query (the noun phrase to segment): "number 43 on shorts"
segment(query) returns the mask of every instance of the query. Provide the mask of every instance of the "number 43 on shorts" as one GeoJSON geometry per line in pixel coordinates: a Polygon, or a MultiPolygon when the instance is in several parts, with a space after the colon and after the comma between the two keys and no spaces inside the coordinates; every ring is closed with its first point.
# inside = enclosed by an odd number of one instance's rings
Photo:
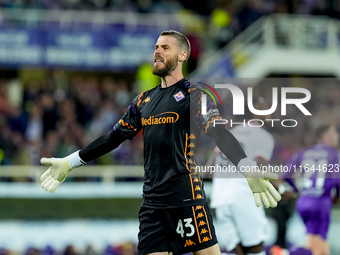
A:
{"type": "Polygon", "coordinates": [[[187,237],[190,237],[194,235],[195,233],[195,228],[192,223],[192,218],[185,218],[187,219],[183,219],[183,222],[180,218],[177,225],[176,232],[177,233],[183,238],[185,233],[186,238],[187,237]],[[183,223],[184,221],[184,225],[183,227],[183,223]]]}

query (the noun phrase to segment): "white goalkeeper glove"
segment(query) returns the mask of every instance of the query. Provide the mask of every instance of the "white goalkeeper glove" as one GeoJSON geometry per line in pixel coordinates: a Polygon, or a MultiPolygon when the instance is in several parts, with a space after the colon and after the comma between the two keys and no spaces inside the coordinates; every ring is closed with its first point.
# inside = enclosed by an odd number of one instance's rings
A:
{"type": "Polygon", "coordinates": [[[79,167],[84,164],[84,163],[79,156],[79,151],[77,151],[64,158],[41,158],[41,164],[50,166],[49,168],[41,177],[42,185],[41,183],[42,188],[51,193],[54,193],[57,188],[66,178],[73,168],[79,167]]]}
{"type": "Polygon", "coordinates": [[[257,168],[256,163],[248,158],[244,158],[239,162],[238,167],[244,174],[247,180],[249,186],[254,195],[255,204],[259,207],[262,202],[265,208],[273,207],[273,208],[277,206],[277,202],[281,200],[281,196],[279,193],[269,181],[269,180],[277,180],[279,176],[275,173],[261,171],[257,168]]]}

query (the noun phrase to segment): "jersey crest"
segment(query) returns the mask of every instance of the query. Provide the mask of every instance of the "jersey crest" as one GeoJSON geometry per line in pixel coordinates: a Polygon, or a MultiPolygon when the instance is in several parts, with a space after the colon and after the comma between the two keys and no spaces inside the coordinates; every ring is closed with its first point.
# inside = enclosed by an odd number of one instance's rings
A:
{"type": "Polygon", "coordinates": [[[181,100],[185,97],[183,93],[180,91],[174,95],[174,97],[177,102],[181,100]]]}

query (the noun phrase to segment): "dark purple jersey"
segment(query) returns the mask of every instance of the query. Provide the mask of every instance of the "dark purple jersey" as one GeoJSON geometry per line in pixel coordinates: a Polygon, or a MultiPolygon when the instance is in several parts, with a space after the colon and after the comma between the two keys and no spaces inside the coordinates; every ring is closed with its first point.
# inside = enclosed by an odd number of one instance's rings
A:
{"type": "Polygon", "coordinates": [[[332,189],[340,187],[339,158],[339,152],[335,149],[321,144],[317,144],[294,155],[285,165],[286,169],[290,169],[290,172],[284,172],[282,177],[296,189],[300,194],[295,207],[306,225],[307,233],[311,234],[320,235],[326,240],[330,221],[330,214],[332,206],[332,189]]]}
{"type": "Polygon", "coordinates": [[[290,172],[283,172],[282,177],[295,188],[295,190],[299,192],[300,196],[327,197],[331,198],[331,190],[336,187],[340,187],[339,151],[335,149],[325,145],[318,144],[313,146],[295,154],[285,165],[286,169],[290,169],[290,172]]]}

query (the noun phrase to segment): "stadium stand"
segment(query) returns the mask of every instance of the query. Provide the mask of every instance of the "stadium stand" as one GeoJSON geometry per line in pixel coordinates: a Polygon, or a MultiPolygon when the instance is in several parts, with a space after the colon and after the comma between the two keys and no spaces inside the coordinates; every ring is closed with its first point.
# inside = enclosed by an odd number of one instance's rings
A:
{"type": "MultiPolygon", "coordinates": [[[[131,238],[136,232],[137,222],[128,218],[135,218],[140,197],[143,157],[141,152],[143,145],[140,133],[134,140],[125,143],[112,153],[90,163],[89,169],[71,176],[50,204],[45,193],[40,193],[38,176],[44,170],[38,166],[40,157],[62,157],[82,147],[94,138],[106,132],[125,111],[129,102],[143,86],[137,75],[138,68],[152,57],[152,41],[164,29],[172,28],[188,33],[194,47],[187,71],[194,78],[257,78],[261,81],[256,83],[255,94],[270,99],[269,87],[276,86],[275,78],[288,77],[286,86],[307,88],[313,95],[307,107],[313,114],[312,120],[289,108],[289,117],[297,120],[300,125],[291,132],[279,126],[272,130],[277,143],[271,164],[281,165],[295,152],[312,144],[314,140],[312,129],[324,122],[333,121],[340,129],[340,73],[339,52],[340,48],[339,3],[330,0],[316,1],[312,0],[298,1],[250,0],[239,1],[225,0],[214,1],[202,0],[196,2],[171,0],[102,0],[74,1],[22,0],[16,1],[2,0],[0,4],[0,146],[0,206],[1,210],[0,231],[0,254],[135,254],[135,239],[131,238]],[[51,245],[43,236],[53,239],[53,233],[49,228],[64,232],[70,230],[70,225],[79,229],[64,238],[62,243],[51,245]],[[57,206],[67,208],[60,214],[61,219],[53,220],[56,215],[45,209],[53,203],[57,206]],[[82,187],[75,197],[68,197],[68,191],[74,184],[87,185],[82,187]],[[44,231],[39,243],[32,241],[30,231],[44,231]],[[116,208],[128,208],[127,225],[118,217],[125,213],[116,208]],[[72,203],[80,206],[83,201],[85,214],[77,218],[78,209],[72,203]],[[73,241],[71,236],[88,232],[82,240],[73,241]],[[37,215],[31,204],[43,210],[37,215]],[[119,229],[112,232],[112,238],[108,237],[108,229],[119,229]],[[90,174],[93,168],[98,168],[98,175],[90,174]],[[85,208],[101,208],[100,213],[85,208]],[[121,235],[120,230],[126,227],[126,236],[121,235]],[[140,48],[135,50],[136,42],[140,43],[140,48]],[[112,58],[101,58],[107,53],[112,58]],[[89,52],[87,59],[83,52],[89,52]],[[102,185],[98,192],[97,184],[102,185]],[[93,239],[94,234],[100,238],[93,239]]],[[[335,208],[330,237],[332,255],[340,249],[334,238],[339,225],[339,209],[335,208]]],[[[297,232],[301,230],[298,220],[294,216],[297,232]]],[[[209,155],[202,154],[202,163],[209,155]]],[[[224,116],[231,117],[227,109],[224,116]]]]}

